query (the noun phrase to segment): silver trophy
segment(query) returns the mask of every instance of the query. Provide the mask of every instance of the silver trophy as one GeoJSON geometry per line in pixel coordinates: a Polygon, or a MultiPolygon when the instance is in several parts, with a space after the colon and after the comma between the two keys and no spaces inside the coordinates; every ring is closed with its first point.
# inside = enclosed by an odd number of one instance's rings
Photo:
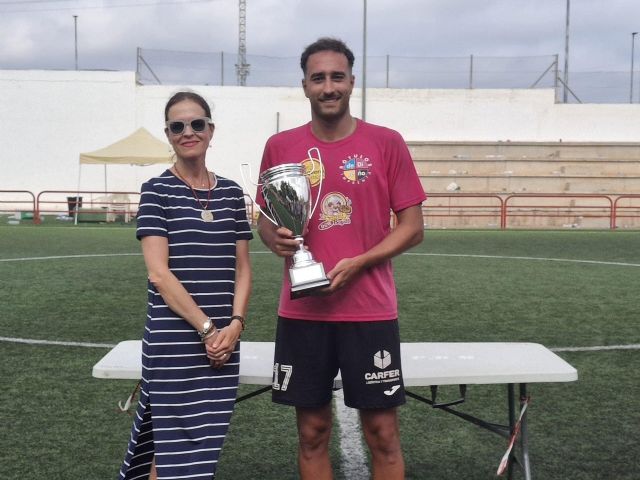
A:
{"type": "MultiPolygon", "coordinates": [[[[258,206],[261,213],[278,227],[284,227],[293,232],[293,236],[299,243],[299,247],[293,257],[292,265],[289,269],[292,297],[296,298],[307,294],[314,289],[329,285],[322,263],[316,262],[309,250],[305,248],[303,241],[303,235],[319,201],[322,182],[322,171],[320,171],[320,185],[315,204],[312,209],[311,188],[309,177],[315,169],[307,174],[303,165],[296,163],[288,163],[269,168],[260,174],[258,186],[260,187],[269,215],[258,206]]],[[[311,159],[311,151],[316,150],[320,160],[319,150],[315,148],[308,151],[311,159]]]]}

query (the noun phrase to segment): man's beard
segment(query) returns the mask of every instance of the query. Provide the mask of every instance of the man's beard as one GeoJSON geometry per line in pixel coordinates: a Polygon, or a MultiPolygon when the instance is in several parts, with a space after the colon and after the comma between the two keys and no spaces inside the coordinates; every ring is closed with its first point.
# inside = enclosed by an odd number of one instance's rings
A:
{"type": "Polygon", "coordinates": [[[342,118],[348,111],[348,107],[349,105],[348,101],[348,97],[343,96],[338,98],[338,104],[337,109],[333,110],[325,110],[323,107],[322,101],[318,100],[317,102],[313,104],[313,110],[316,116],[321,119],[326,121],[330,121],[342,118]]]}

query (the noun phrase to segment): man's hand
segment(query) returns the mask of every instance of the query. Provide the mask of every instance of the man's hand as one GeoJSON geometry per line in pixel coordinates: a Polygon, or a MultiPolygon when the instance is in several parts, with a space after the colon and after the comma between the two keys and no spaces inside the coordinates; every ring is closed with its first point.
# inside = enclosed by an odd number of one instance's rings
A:
{"type": "Polygon", "coordinates": [[[331,281],[330,285],[314,292],[317,295],[329,295],[349,284],[354,279],[357,277],[365,266],[360,257],[355,257],[351,258],[345,258],[339,261],[330,272],[326,274],[327,278],[331,281]]]}
{"type": "Polygon", "coordinates": [[[258,219],[258,232],[263,242],[272,252],[281,257],[292,257],[299,247],[299,241],[293,237],[293,232],[284,227],[277,227],[272,222],[262,215],[258,219]]]}

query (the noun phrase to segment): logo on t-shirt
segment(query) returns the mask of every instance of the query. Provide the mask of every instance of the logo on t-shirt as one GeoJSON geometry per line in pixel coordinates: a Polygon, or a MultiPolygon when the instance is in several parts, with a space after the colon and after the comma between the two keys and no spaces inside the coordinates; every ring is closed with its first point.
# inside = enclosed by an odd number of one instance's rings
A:
{"type": "Polygon", "coordinates": [[[305,159],[301,163],[305,169],[305,175],[307,175],[310,181],[311,186],[317,186],[320,182],[321,174],[323,179],[325,174],[322,164],[318,159],[310,157],[305,159]]]}
{"type": "Polygon", "coordinates": [[[320,215],[320,223],[318,228],[321,230],[326,230],[334,226],[340,226],[350,224],[352,211],[351,200],[339,192],[330,192],[323,197],[321,204],[322,211],[320,215]]]}
{"type": "Polygon", "coordinates": [[[360,184],[365,182],[372,173],[372,163],[369,158],[359,154],[355,154],[342,161],[343,165],[339,168],[342,172],[344,180],[354,184],[360,184]]]}

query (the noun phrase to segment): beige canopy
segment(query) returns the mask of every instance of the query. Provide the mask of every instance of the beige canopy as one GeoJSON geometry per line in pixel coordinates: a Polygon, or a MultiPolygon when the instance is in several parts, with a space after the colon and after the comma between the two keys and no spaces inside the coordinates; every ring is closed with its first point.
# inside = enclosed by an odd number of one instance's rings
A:
{"type": "Polygon", "coordinates": [[[172,163],[172,158],[169,149],[169,145],[155,137],[144,128],[140,128],[132,134],[104,148],[91,152],[80,154],[80,164],[119,164],[146,165],[158,163],[172,163]]]}

